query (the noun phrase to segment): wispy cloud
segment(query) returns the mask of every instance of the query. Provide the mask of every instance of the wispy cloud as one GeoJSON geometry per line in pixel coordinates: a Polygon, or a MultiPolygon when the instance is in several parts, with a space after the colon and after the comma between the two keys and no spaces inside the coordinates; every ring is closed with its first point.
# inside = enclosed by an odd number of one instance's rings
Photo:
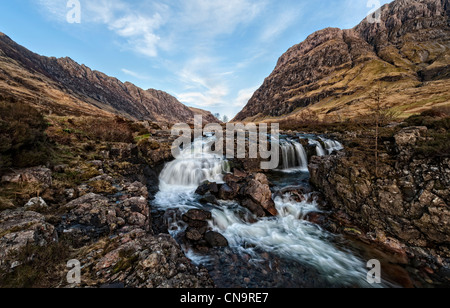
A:
{"type": "Polygon", "coordinates": [[[276,18],[275,18],[270,22],[266,24],[266,26],[261,35],[261,40],[264,42],[271,41],[279,36],[301,18],[302,12],[298,9],[286,9],[277,14],[276,18]]]}
{"type": "Polygon", "coordinates": [[[244,89],[243,89],[239,91],[237,96],[233,103],[234,106],[237,107],[242,108],[246,105],[253,95],[254,93],[258,88],[258,86],[253,87],[244,89]]]}
{"type": "Polygon", "coordinates": [[[204,35],[208,34],[213,36],[221,34],[229,34],[233,32],[238,25],[251,22],[261,11],[266,4],[265,0],[255,2],[250,0],[187,0],[182,0],[181,10],[177,19],[186,27],[190,30],[199,30],[204,35]]]}
{"type": "Polygon", "coordinates": [[[125,74],[138,79],[144,80],[149,79],[149,76],[144,75],[124,68],[120,70],[125,74]]]}
{"type": "Polygon", "coordinates": [[[213,58],[206,56],[201,56],[189,60],[182,69],[178,72],[179,80],[184,86],[185,91],[177,95],[178,99],[182,102],[187,104],[205,107],[223,104],[225,98],[229,93],[229,88],[227,85],[223,76],[231,74],[233,72],[223,71],[218,67],[218,59],[213,58]]]}

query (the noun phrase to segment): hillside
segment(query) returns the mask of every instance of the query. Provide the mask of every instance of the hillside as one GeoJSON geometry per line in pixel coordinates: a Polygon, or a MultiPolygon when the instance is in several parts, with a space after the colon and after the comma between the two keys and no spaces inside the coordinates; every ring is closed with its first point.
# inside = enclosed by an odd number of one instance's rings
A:
{"type": "Polygon", "coordinates": [[[289,117],[296,118],[305,110],[314,111],[322,118],[334,119],[351,118],[366,114],[370,111],[374,92],[381,87],[384,107],[393,111],[404,117],[423,111],[432,107],[450,104],[450,89],[448,79],[450,75],[450,7],[449,0],[397,0],[381,8],[381,22],[371,24],[366,19],[353,29],[345,30],[334,28],[328,28],[312,34],[303,42],[291,48],[279,59],[275,69],[256,92],[242,111],[235,117],[234,121],[258,121],[289,117]]]}
{"type": "MultiPolygon", "coordinates": [[[[135,120],[146,120],[171,123],[192,121],[194,114],[192,110],[182,104],[174,97],[162,91],[152,89],[144,90],[128,82],[123,83],[117,79],[79,64],[69,58],[57,58],[40,56],[17,44],[4,34],[0,32],[0,98],[27,102],[44,111],[62,115],[93,115],[104,116],[115,114],[135,120]]],[[[210,113],[202,111],[207,116],[206,122],[214,119],[210,113]]]]}

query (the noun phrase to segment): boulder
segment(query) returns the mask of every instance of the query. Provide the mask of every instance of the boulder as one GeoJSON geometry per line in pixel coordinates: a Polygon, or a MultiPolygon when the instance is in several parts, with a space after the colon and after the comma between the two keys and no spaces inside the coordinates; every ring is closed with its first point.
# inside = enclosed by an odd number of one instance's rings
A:
{"type": "Polygon", "coordinates": [[[13,172],[2,177],[2,182],[17,183],[33,183],[40,184],[47,188],[52,185],[52,173],[50,169],[43,167],[34,167],[32,168],[22,169],[18,170],[14,170],[13,172]]]}
{"type": "Polygon", "coordinates": [[[218,198],[222,200],[234,200],[237,194],[228,184],[223,184],[220,188],[218,195],[218,198]]]}
{"type": "Polygon", "coordinates": [[[34,210],[43,209],[47,209],[48,207],[48,206],[44,200],[40,197],[36,197],[31,199],[24,205],[25,210],[30,210],[30,209],[34,210]]]}
{"type": "Polygon", "coordinates": [[[136,227],[150,232],[150,220],[151,218],[147,199],[143,197],[133,197],[114,202],[105,197],[94,193],[90,193],[68,203],[65,207],[69,212],[62,217],[62,222],[59,227],[61,231],[67,234],[71,234],[83,243],[97,239],[100,237],[109,235],[123,229],[131,230],[136,227]]]}
{"type": "Polygon", "coordinates": [[[219,233],[212,231],[210,231],[205,234],[205,239],[211,247],[226,247],[229,245],[228,241],[224,236],[219,233]]]}
{"type": "Polygon", "coordinates": [[[203,237],[203,236],[199,230],[191,227],[186,230],[186,235],[185,233],[186,239],[188,239],[190,241],[199,241],[204,238],[203,237]]]}
{"type": "Polygon", "coordinates": [[[113,282],[126,288],[206,288],[215,286],[206,269],[199,269],[190,262],[174,239],[168,235],[151,236],[144,230],[136,229],[126,234],[121,234],[112,239],[102,240],[83,249],[76,258],[83,264],[83,287],[99,287],[110,284],[113,282]]]}
{"type": "Polygon", "coordinates": [[[264,174],[256,174],[254,178],[248,184],[245,190],[245,195],[249,197],[253,202],[262,207],[262,208],[273,216],[276,216],[278,213],[275,207],[275,203],[272,199],[272,193],[269,186],[267,178],[264,174]]]}
{"type": "Polygon", "coordinates": [[[189,220],[206,221],[211,219],[212,218],[212,214],[209,212],[204,210],[194,209],[189,211],[182,217],[185,217],[189,219],[189,220]]]}
{"type": "Polygon", "coordinates": [[[18,209],[16,210],[8,210],[0,212],[0,260],[4,260],[11,253],[19,250],[29,244],[40,246],[44,246],[49,244],[58,240],[57,234],[54,226],[46,222],[44,215],[30,211],[26,211],[23,209],[18,209]]]}
{"type": "Polygon", "coordinates": [[[408,127],[403,129],[394,136],[396,145],[400,147],[411,146],[415,145],[418,139],[426,133],[428,129],[424,126],[425,127],[408,127]]]}

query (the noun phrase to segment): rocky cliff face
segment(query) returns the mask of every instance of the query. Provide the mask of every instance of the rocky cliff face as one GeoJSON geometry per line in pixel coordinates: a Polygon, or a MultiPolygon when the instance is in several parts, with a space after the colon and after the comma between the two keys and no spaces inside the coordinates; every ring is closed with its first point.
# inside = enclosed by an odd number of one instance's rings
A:
{"type": "MultiPolygon", "coordinates": [[[[34,103],[38,107],[58,113],[81,114],[96,114],[100,115],[110,113],[118,114],[132,119],[174,123],[181,122],[192,122],[195,112],[182,104],[174,97],[162,91],[152,89],[144,90],[128,82],[123,83],[117,79],[79,64],[69,58],[50,58],[38,55],[17,44],[4,34],[0,33],[0,95],[6,98],[13,98],[34,103]]],[[[214,121],[214,117],[210,113],[202,111],[206,122],[214,121]]]]}
{"type": "Polygon", "coordinates": [[[449,207],[450,197],[448,188],[450,184],[450,161],[448,157],[438,158],[420,158],[413,154],[416,144],[427,137],[427,127],[408,127],[399,131],[391,141],[392,154],[381,154],[379,172],[383,176],[374,180],[370,170],[371,161],[367,164],[363,163],[374,158],[360,158],[356,153],[346,152],[322,158],[316,157],[310,162],[311,182],[326,196],[330,206],[337,212],[337,216],[346,217],[347,222],[354,223],[369,238],[397,250],[406,250],[410,256],[421,258],[430,263],[448,266],[450,258],[450,211],[449,207]]]}
{"type": "Polygon", "coordinates": [[[397,0],[381,9],[381,23],[369,23],[366,19],[353,29],[345,30],[330,28],[314,33],[303,42],[289,49],[279,60],[275,69],[253,96],[246,107],[236,116],[235,121],[261,120],[296,114],[307,107],[325,117],[335,115],[346,117],[354,117],[367,112],[367,106],[371,101],[371,93],[380,81],[385,88],[384,93],[386,104],[398,111],[407,112],[415,112],[434,105],[449,103],[448,80],[450,76],[450,5],[448,0],[397,0]]]}

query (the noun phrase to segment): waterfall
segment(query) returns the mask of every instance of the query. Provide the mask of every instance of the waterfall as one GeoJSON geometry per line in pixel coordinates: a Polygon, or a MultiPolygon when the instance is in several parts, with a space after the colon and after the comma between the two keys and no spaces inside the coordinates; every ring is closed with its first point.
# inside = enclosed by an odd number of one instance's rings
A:
{"type": "Polygon", "coordinates": [[[302,144],[298,143],[294,143],[297,153],[299,162],[300,162],[300,166],[302,170],[308,170],[308,161],[307,154],[302,144]]]}
{"type": "Polygon", "coordinates": [[[223,173],[229,172],[230,167],[228,162],[224,160],[222,156],[219,156],[210,152],[210,146],[213,138],[204,139],[194,141],[191,147],[183,150],[177,159],[167,164],[161,173],[160,177],[161,187],[169,187],[178,186],[190,188],[196,188],[205,181],[215,182],[219,183],[223,181],[223,173]]]}
{"type": "Polygon", "coordinates": [[[308,161],[306,152],[302,144],[298,142],[289,140],[285,140],[280,144],[281,152],[281,170],[295,170],[308,171],[308,161]]]}
{"type": "MultiPolygon", "coordinates": [[[[166,211],[174,209],[177,214],[173,220],[168,220],[170,233],[175,237],[186,229],[184,222],[176,218],[191,209],[206,209],[212,213],[212,220],[208,222],[211,229],[220,233],[227,238],[231,248],[234,252],[251,256],[254,263],[259,259],[261,251],[269,252],[283,259],[294,261],[308,265],[314,268],[333,285],[353,286],[358,285],[366,287],[366,272],[365,263],[351,252],[336,245],[334,235],[313,224],[302,219],[309,213],[319,211],[316,202],[311,200],[310,196],[305,196],[305,200],[300,202],[295,201],[289,193],[281,197],[276,197],[274,201],[279,214],[275,217],[265,218],[257,218],[248,210],[235,201],[226,201],[218,200],[219,205],[205,205],[199,201],[199,196],[195,193],[196,189],[203,181],[208,180],[212,182],[223,183],[223,174],[231,169],[224,157],[213,154],[209,149],[214,137],[202,139],[196,140],[192,146],[183,150],[180,156],[171,162],[167,163],[160,176],[160,189],[152,203],[152,208],[166,211]]],[[[292,140],[285,140],[280,143],[282,162],[279,167],[294,170],[300,170],[307,167],[308,162],[305,150],[300,142],[292,140]]],[[[199,255],[182,245],[188,257],[196,264],[201,264],[209,262],[209,255],[199,255]]],[[[297,173],[283,176],[299,178],[297,173]]],[[[229,263],[225,260],[224,266],[229,263]]]]}
{"type": "Polygon", "coordinates": [[[328,154],[332,154],[335,151],[339,151],[344,149],[343,145],[339,142],[334,140],[326,139],[322,137],[319,138],[324,142],[326,150],[328,151],[328,154]]]}
{"type": "Polygon", "coordinates": [[[325,150],[322,145],[319,141],[310,139],[309,142],[311,145],[315,145],[316,146],[316,150],[317,156],[325,156],[326,154],[325,150]]]}
{"type": "Polygon", "coordinates": [[[291,199],[290,194],[274,199],[279,215],[274,219],[262,219],[251,225],[242,219],[242,215],[231,208],[216,208],[212,210],[214,220],[210,222],[210,227],[224,235],[228,240],[232,248],[257,258],[256,250],[260,249],[274,253],[287,259],[300,260],[313,266],[331,282],[338,284],[349,285],[359,284],[366,287],[368,286],[364,280],[366,276],[363,262],[348,252],[337,249],[331,242],[333,235],[302,219],[307,213],[318,211],[316,202],[311,203],[306,201],[296,202],[291,199]]]}

